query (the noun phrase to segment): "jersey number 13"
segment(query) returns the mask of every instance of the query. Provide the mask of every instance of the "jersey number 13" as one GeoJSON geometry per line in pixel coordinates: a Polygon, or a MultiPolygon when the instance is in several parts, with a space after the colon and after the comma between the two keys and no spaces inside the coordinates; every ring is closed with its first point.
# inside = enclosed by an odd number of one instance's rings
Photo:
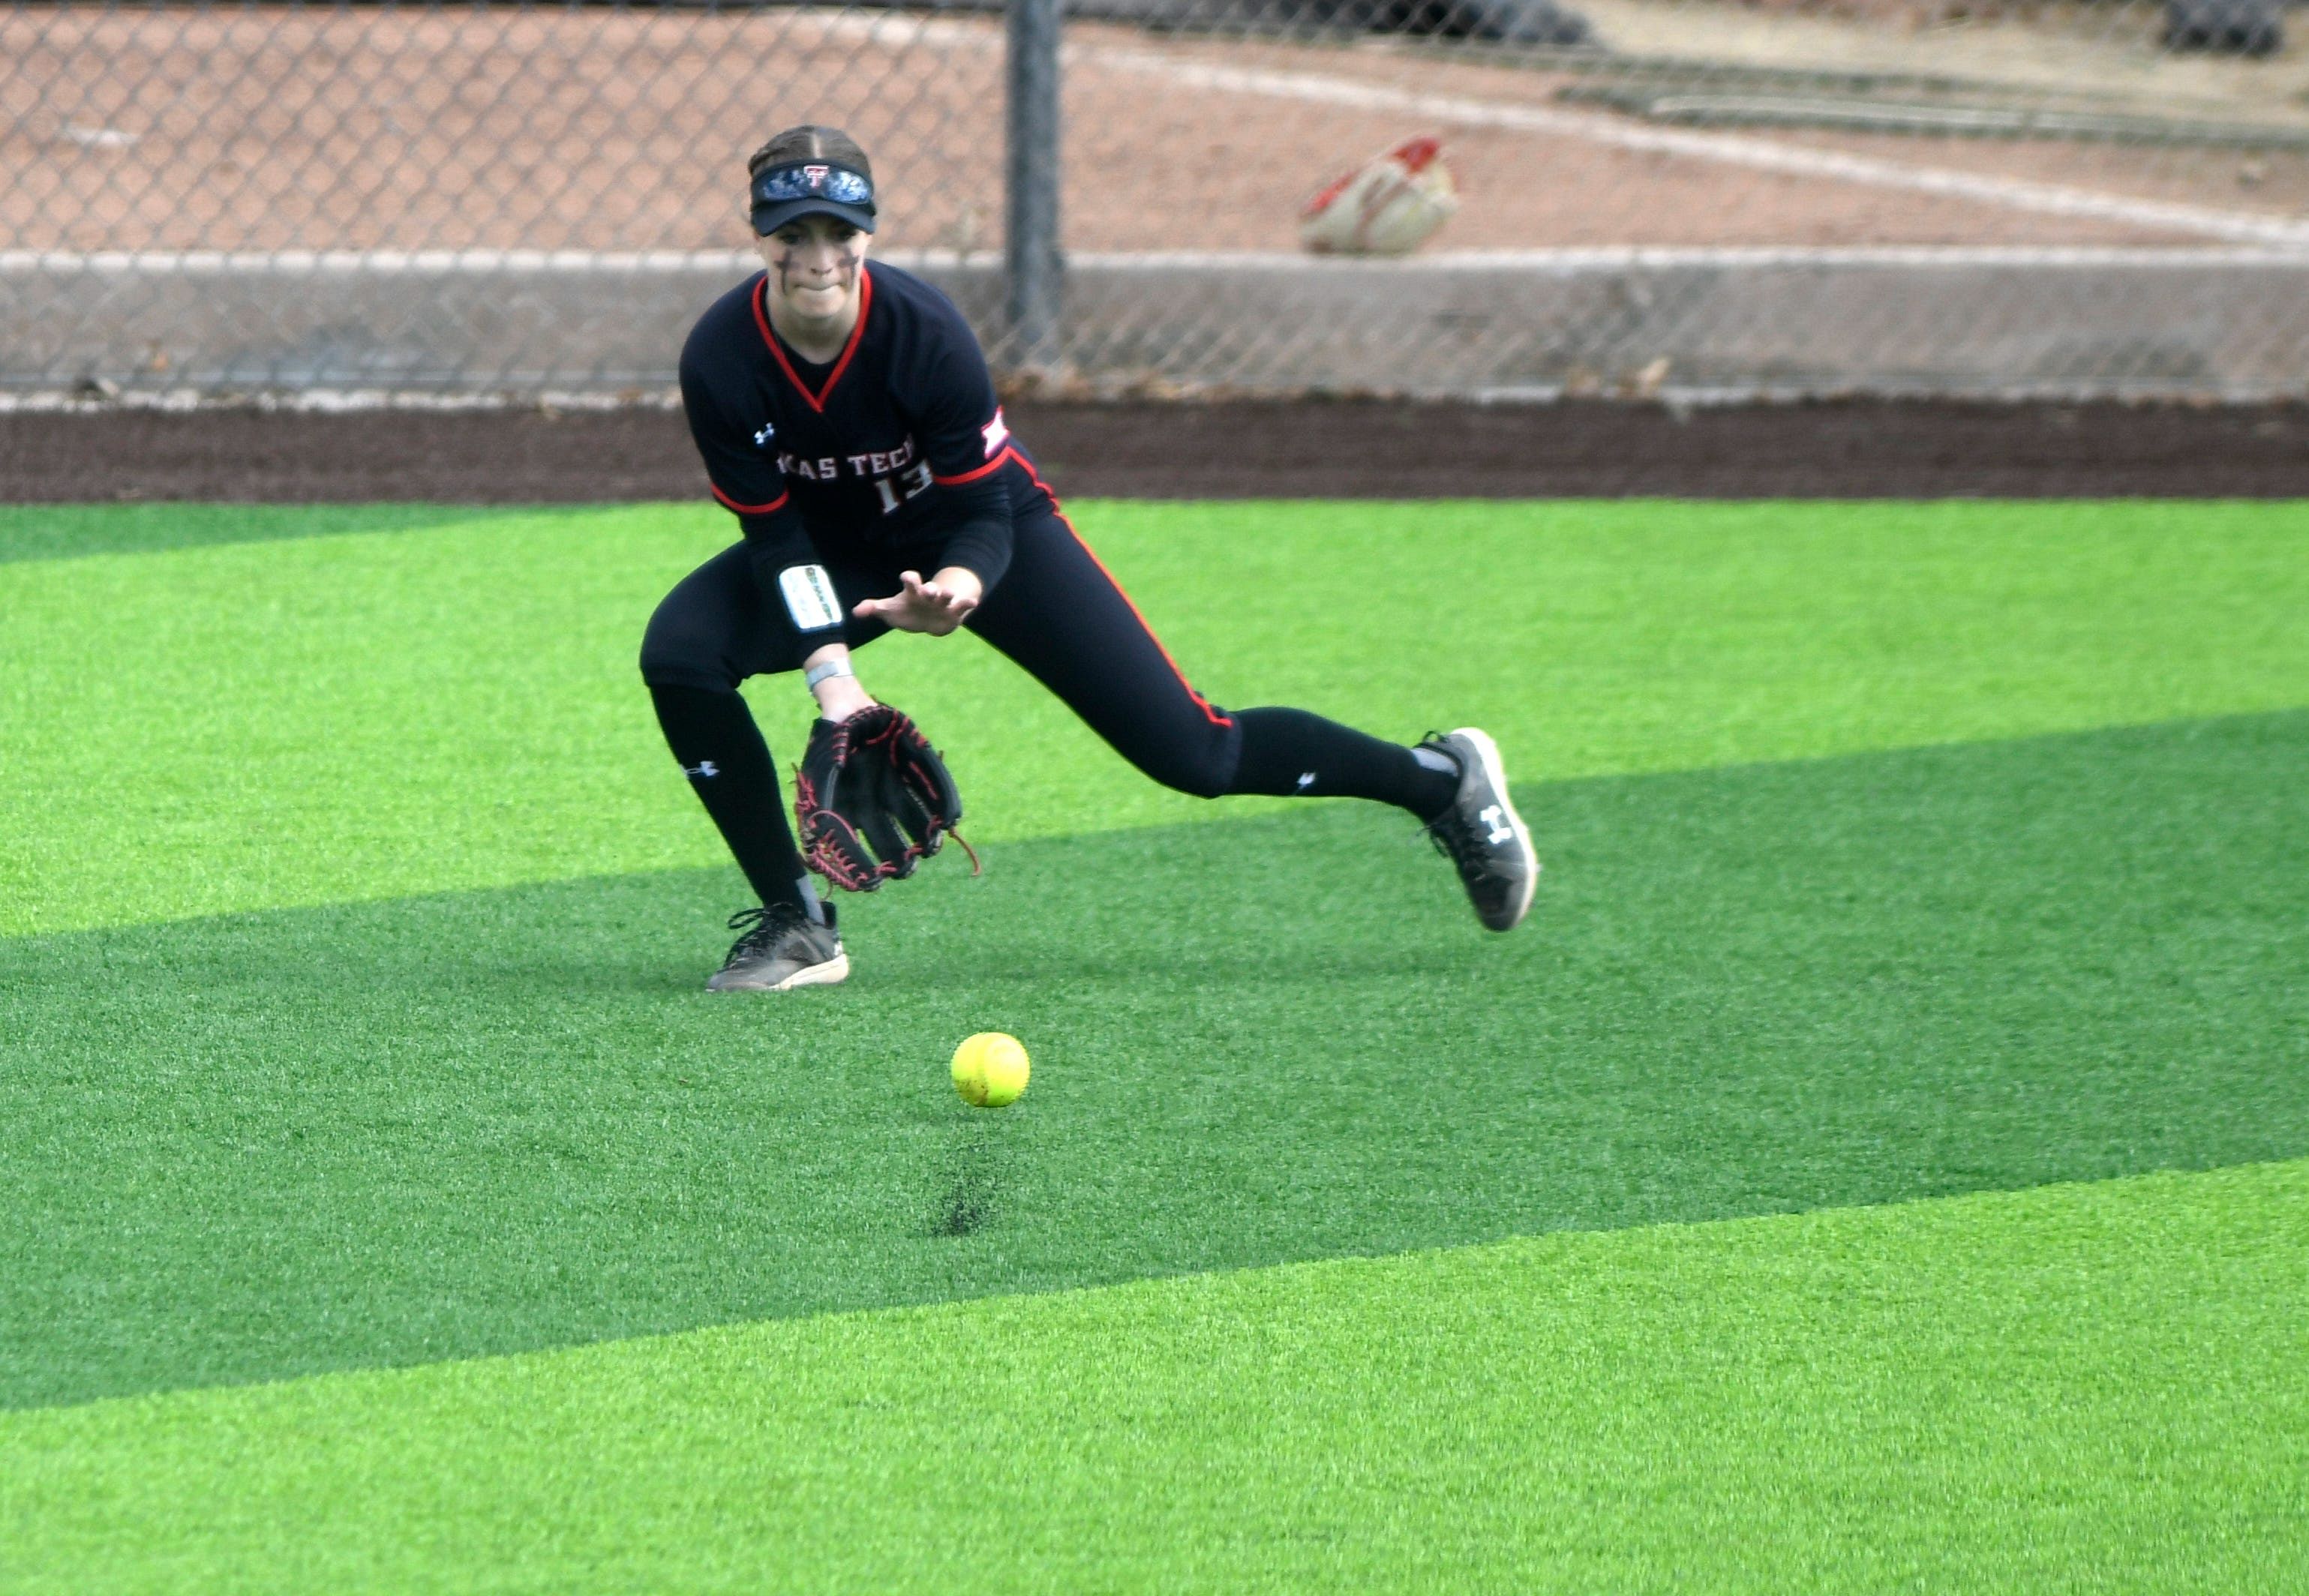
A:
{"type": "Polygon", "coordinates": [[[919,461],[896,473],[874,479],[874,487],[881,500],[883,514],[895,513],[901,505],[920,496],[932,486],[932,472],[927,461],[919,461]]]}

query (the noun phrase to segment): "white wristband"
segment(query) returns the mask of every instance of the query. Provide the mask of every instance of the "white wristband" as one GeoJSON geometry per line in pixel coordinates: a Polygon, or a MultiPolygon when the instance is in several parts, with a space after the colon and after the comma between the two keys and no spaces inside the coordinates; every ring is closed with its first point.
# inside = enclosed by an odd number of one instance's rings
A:
{"type": "Polygon", "coordinates": [[[854,677],[854,671],[848,659],[844,658],[827,660],[807,669],[805,673],[806,685],[813,691],[826,681],[842,677],[854,677]]]}

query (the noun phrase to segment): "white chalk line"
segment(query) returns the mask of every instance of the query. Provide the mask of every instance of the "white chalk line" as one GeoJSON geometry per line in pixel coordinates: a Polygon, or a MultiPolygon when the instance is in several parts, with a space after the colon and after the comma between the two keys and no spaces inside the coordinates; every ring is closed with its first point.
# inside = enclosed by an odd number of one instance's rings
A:
{"type": "MultiPolygon", "coordinates": [[[[2309,222],[2210,206],[2147,199],[2058,184],[1881,160],[1735,134],[1647,126],[1609,116],[1468,97],[1428,93],[1323,73],[1225,66],[1140,47],[1073,42],[1063,47],[1065,62],[1163,78],[1181,86],[1410,115],[1453,125],[1558,135],[1624,150],[1656,152],[1751,169],[1946,197],[2028,213],[2073,217],[2280,249],[2309,250],[2309,222]]],[[[819,36],[885,45],[982,54],[1002,50],[1005,38],[999,20],[929,19],[889,13],[812,19],[819,36]]],[[[431,264],[393,267],[394,252],[280,252],[276,261],[314,256],[313,271],[438,270],[431,264]],[[339,264],[357,254],[362,265],[339,264]]],[[[538,270],[598,270],[601,259],[632,260],[631,271],[690,270],[654,264],[673,251],[604,254],[552,250],[538,270]]],[[[523,252],[413,251],[412,261],[446,254],[467,258],[523,252]]],[[[0,271],[21,271],[28,251],[0,252],[0,271]]]]}
{"type": "MultiPolygon", "coordinates": [[[[2309,265],[2309,254],[2286,249],[2192,246],[1628,246],[1440,252],[1391,259],[1318,256],[1286,251],[1072,251],[1065,258],[1074,271],[1120,274],[1189,272],[1381,275],[1521,272],[1552,275],[1699,269],[2014,270],[2300,269],[2309,265]]],[[[0,251],[0,277],[80,275],[354,277],[540,275],[724,275],[735,280],[760,269],[751,251],[557,251],[478,249],[412,251],[0,251]]],[[[999,269],[999,254],[947,250],[892,250],[873,257],[904,269],[939,272],[999,269]]]]}
{"type": "MultiPolygon", "coordinates": [[[[1371,110],[1388,110],[1460,125],[1558,135],[1623,150],[1663,153],[1761,171],[1941,196],[2026,213],[2063,216],[2158,229],[2236,243],[2309,250],[2309,223],[2218,207],[2140,198],[2071,185],[1881,160],[1738,134],[1647,126],[1611,116],[1468,97],[1429,93],[1324,73],[1226,66],[1141,47],[1076,42],[1063,46],[1063,62],[1163,78],[1180,86],[1371,110]]],[[[909,38],[950,49],[983,51],[1000,47],[1001,35],[994,27],[955,20],[921,22],[909,38]]],[[[831,33],[886,43],[899,30],[876,17],[834,20],[831,33]]]]}
{"type": "MultiPolygon", "coordinates": [[[[596,412],[637,409],[679,410],[679,386],[659,382],[608,392],[593,390],[419,392],[382,388],[273,390],[132,389],[99,397],[74,389],[0,390],[0,414],[95,415],[124,410],[187,412],[239,410],[270,413],[353,413],[385,410],[449,411],[526,410],[596,412]]],[[[1818,387],[1759,383],[1687,385],[1666,382],[1647,399],[1671,410],[1758,403],[1798,404],[1820,398],[1818,387]]],[[[2168,384],[2098,384],[2019,383],[1958,396],[2013,404],[2042,402],[2081,403],[2114,399],[2171,400],[2175,393],[2168,384]]],[[[1532,383],[1432,392],[1429,396],[1455,398],[1478,404],[1555,403],[1577,397],[1564,383],[1532,383]]],[[[1842,396],[1950,397],[1947,393],[1921,386],[1855,382],[1835,390],[1842,396]]],[[[2219,393],[2224,402],[2297,397],[2291,389],[2253,388],[2219,393]]]]}
{"type": "Polygon", "coordinates": [[[0,390],[0,414],[60,414],[93,415],[128,410],[180,413],[235,410],[272,413],[348,413],[380,410],[458,411],[526,410],[600,412],[637,409],[679,410],[681,401],[678,385],[662,381],[610,392],[587,390],[415,392],[382,388],[261,390],[252,392],[183,387],[151,390],[131,389],[97,396],[78,389],[0,390]]]}
{"type": "Polygon", "coordinates": [[[1603,116],[1515,103],[1423,92],[1321,73],[1232,67],[1186,60],[1157,51],[1111,46],[1069,46],[1068,61],[1163,78],[1180,86],[1371,110],[1392,110],[1442,123],[1570,137],[1621,149],[1676,155],[1756,170],[1933,194],[2032,213],[2082,218],[2243,243],[2309,248],[2309,223],[2213,207],[2144,199],[2027,179],[1902,163],[1734,134],[1710,134],[1638,125],[1603,116]]]}
{"type": "Polygon", "coordinates": [[[2309,268],[2309,253],[2269,247],[2078,246],[1616,246],[1524,249],[1450,251],[1388,259],[1310,255],[1293,252],[1158,252],[1068,254],[1068,263],[1111,271],[1231,270],[1250,272],[1525,272],[1546,274],[1688,269],[2040,269],[2048,270],[2269,268],[2309,268]]]}
{"type": "Polygon", "coordinates": [[[0,273],[127,273],[161,275],[268,273],[303,276],[608,273],[645,275],[715,271],[740,274],[762,269],[758,257],[749,251],[609,251],[475,248],[423,250],[66,251],[0,250],[0,273]]]}

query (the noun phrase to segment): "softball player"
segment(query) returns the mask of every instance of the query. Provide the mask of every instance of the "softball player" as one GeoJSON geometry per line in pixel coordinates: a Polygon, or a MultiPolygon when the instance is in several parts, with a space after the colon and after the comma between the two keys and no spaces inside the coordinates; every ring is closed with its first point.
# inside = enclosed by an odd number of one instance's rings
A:
{"type": "Polygon", "coordinates": [[[1467,728],[1403,747],[1294,708],[1218,709],[1194,690],[1133,604],[1076,532],[1003,417],[975,336],[941,292],[903,271],[865,260],[877,206],[868,156],[843,133],[808,125],[779,134],[748,161],[750,218],[766,270],[714,303],[691,332],[679,363],[684,405],[715,497],[737,515],[744,538],[679,582],[654,612],[643,643],[640,667],[670,746],[761,902],[730,922],[741,934],[709,988],[773,991],[843,980],[850,969],[831,909],[819,902],[785,815],[773,759],[737,687],[754,674],[801,671],[821,712],[812,740],[875,704],[853,669],[853,651],[892,627],[940,636],[964,627],[1016,661],[1152,780],[1192,794],[1348,795],[1393,804],[1416,815],[1455,866],[1483,925],[1504,932],[1525,916],[1539,868],[1488,735],[1467,728]]]}

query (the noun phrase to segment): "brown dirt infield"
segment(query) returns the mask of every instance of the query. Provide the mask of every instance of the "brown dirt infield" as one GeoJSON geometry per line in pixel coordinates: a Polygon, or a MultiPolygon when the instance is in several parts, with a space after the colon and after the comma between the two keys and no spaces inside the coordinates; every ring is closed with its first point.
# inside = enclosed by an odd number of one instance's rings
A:
{"type": "MultiPolygon", "coordinates": [[[[153,5],[0,11],[0,151],[13,178],[0,192],[0,236],[19,251],[740,248],[743,152],[775,126],[803,120],[846,126],[873,150],[885,187],[883,248],[999,248],[1003,27],[991,16],[795,9],[153,5]]],[[[1501,113],[1560,112],[1559,91],[1612,78],[1523,66],[1475,51],[1407,51],[1387,41],[1154,34],[1128,27],[1077,22],[1068,32],[1064,239],[1072,251],[1291,250],[1301,204],[1344,168],[1415,133],[1443,134],[1465,202],[1437,243],[1449,250],[1607,246],[2057,246],[2187,244],[2199,237],[2140,217],[2068,214],[1882,183],[1835,181],[1501,120],[1501,113]]],[[[1753,136],[1792,148],[2087,189],[2113,199],[2188,203],[2281,223],[2309,208],[2309,152],[1783,129],[1753,136]]],[[[1995,51],[1990,28],[1956,41],[1881,26],[1776,46],[1737,30],[1821,25],[1760,16],[1752,6],[1615,6],[1607,30],[1656,53],[1715,47],[1823,66],[1870,42],[1911,68],[1993,73],[2005,55],[2097,61],[2110,49],[2021,30],[1995,51]]],[[[2229,99],[2279,69],[2194,83],[2189,65],[2119,48],[2098,73],[2175,116],[2199,108],[2157,85],[2175,75],[2229,99]]],[[[2272,83],[2252,104],[2289,124],[2301,108],[2272,83]]],[[[1605,131],[1643,127],[1636,119],[1584,111],[1571,120],[1605,131]]]]}
{"type": "MultiPolygon", "coordinates": [[[[1061,494],[1165,498],[1286,497],[2279,497],[2309,496],[2309,406],[2214,407],[1863,401],[1699,409],[1595,401],[1526,406],[1358,401],[1065,405],[1020,401],[1010,408],[1015,427],[1061,494]]],[[[678,413],[655,409],[554,414],[532,410],[303,413],[234,410],[172,412],[126,410],[0,415],[0,501],[22,504],[119,501],[573,503],[699,497],[705,481],[678,413]]]]}

